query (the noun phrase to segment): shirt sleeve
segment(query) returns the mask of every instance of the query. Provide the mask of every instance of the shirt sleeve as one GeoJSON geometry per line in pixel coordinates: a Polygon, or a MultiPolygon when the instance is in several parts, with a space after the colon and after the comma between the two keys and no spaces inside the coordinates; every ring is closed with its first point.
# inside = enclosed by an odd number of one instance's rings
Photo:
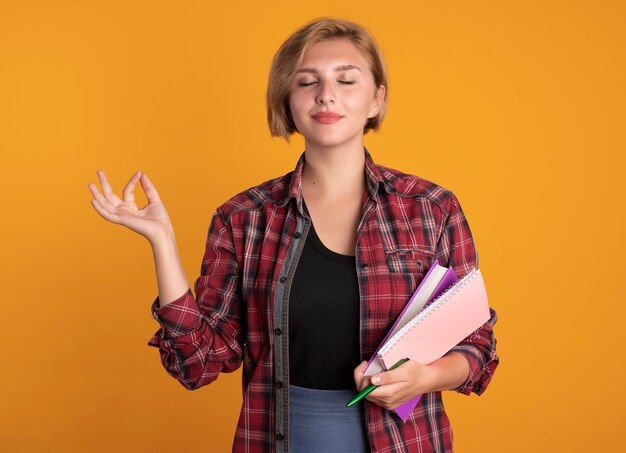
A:
{"type": "Polygon", "coordinates": [[[190,289],[182,296],[164,307],[159,307],[159,298],[155,300],[150,311],[161,327],[149,341],[147,345],[159,348],[162,363],[168,373],[188,389],[193,390],[214,381],[221,372],[231,372],[237,369],[242,361],[243,347],[242,314],[239,278],[239,268],[231,233],[218,210],[213,216],[209,230],[200,276],[195,283],[195,298],[190,289]]]}
{"type": "MultiPolygon", "coordinates": [[[[492,378],[499,361],[496,351],[496,341],[493,331],[493,327],[497,320],[497,313],[490,308],[490,319],[478,329],[472,333],[451,350],[461,353],[469,362],[470,370],[467,380],[454,391],[468,395],[473,392],[479,395],[483,393],[492,378]]],[[[457,198],[452,193],[446,203],[448,216],[446,221],[436,249],[436,257],[442,265],[451,266],[459,277],[464,276],[473,268],[477,267],[477,255],[469,226],[457,198]]]]}

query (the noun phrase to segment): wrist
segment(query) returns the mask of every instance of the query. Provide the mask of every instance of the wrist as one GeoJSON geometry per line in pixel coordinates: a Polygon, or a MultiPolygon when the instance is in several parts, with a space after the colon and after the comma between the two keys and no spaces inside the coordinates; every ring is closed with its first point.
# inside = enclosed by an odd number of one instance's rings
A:
{"type": "Polygon", "coordinates": [[[172,247],[172,245],[176,246],[176,242],[174,232],[172,228],[164,227],[159,229],[152,233],[148,239],[153,249],[161,249],[168,248],[172,247]]]}
{"type": "Polygon", "coordinates": [[[442,391],[442,382],[445,376],[445,367],[439,361],[434,362],[426,367],[426,375],[424,381],[428,393],[431,392],[442,391]]]}
{"type": "Polygon", "coordinates": [[[463,384],[469,376],[470,369],[468,360],[461,353],[454,351],[446,355],[440,359],[434,362],[429,366],[430,370],[430,377],[428,381],[431,391],[436,391],[451,390],[457,388],[463,384]]]}

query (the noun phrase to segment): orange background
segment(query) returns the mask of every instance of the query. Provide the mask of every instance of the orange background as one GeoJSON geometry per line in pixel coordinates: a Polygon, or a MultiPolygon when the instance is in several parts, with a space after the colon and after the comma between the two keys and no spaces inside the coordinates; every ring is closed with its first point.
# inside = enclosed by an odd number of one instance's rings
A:
{"type": "Polygon", "coordinates": [[[215,207],[239,191],[292,169],[304,145],[298,137],[289,144],[270,138],[265,121],[264,94],[270,60],[281,42],[297,27],[317,16],[336,15],[356,20],[374,31],[387,57],[390,74],[390,110],[381,134],[367,136],[367,145],[377,162],[422,176],[456,192],[473,229],[492,305],[501,315],[496,328],[501,364],[491,385],[482,398],[446,394],[458,452],[520,452],[621,451],[625,402],[622,336],[624,321],[624,196],[626,7],[619,1],[428,1],[387,2],[360,0],[301,2],[20,1],[0,0],[0,205],[2,209],[2,355],[0,379],[0,450],[10,452],[142,452],[229,451],[240,405],[240,373],[224,375],[214,384],[190,393],[163,371],[156,351],[145,344],[158,327],[148,309],[157,292],[149,243],[128,230],[100,219],[89,203],[88,181],[96,181],[95,169],[104,168],[118,193],[135,169],[145,170],[157,186],[174,223],[185,269],[192,283],[199,271],[209,220],[215,207]]]}

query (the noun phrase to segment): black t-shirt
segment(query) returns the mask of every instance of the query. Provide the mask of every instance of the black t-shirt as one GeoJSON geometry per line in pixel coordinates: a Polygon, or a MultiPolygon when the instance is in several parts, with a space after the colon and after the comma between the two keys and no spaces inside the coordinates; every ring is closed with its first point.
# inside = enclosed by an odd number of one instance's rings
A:
{"type": "Polygon", "coordinates": [[[289,338],[290,384],[302,387],[320,389],[354,389],[353,369],[360,363],[359,342],[359,290],[354,256],[341,255],[326,248],[311,225],[296,271],[290,292],[289,313],[289,338]]]}

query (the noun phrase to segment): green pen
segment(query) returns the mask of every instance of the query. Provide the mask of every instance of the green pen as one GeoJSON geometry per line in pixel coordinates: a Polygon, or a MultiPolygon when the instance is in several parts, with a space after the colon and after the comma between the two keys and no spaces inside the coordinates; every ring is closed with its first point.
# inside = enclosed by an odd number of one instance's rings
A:
{"type": "MultiPolygon", "coordinates": [[[[346,407],[350,407],[364,398],[368,395],[379,386],[373,384],[368,386],[360,392],[346,404],[346,407]]],[[[393,370],[409,360],[405,358],[399,361],[388,370],[389,371],[393,370]]]]}

